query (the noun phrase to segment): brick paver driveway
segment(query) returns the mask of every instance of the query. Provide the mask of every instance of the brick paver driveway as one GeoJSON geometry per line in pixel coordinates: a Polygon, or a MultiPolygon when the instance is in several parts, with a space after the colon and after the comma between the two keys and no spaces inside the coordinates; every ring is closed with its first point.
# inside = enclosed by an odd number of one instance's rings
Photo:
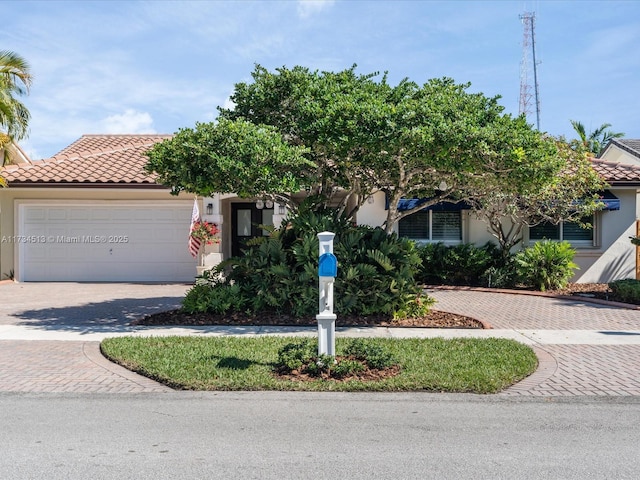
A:
{"type": "MultiPolygon", "coordinates": [[[[26,284],[3,283],[0,289],[0,391],[42,392],[155,392],[169,389],[106,361],[99,353],[99,340],[105,336],[131,332],[130,321],[150,313],[176,308],[189,287],[185,285],[102,284],[43,283],[26,284]]],[[[640,311],[534,296],[458,290],[438,290],[430,292],[438,301],[437,309],[468,315],[488,322],[496,329],[483,334],[523,339],[535,347],[541,362],[538,372],[501,395],[563,396],[582,395],[640,395],[640,311]]],[[[426,329],[397,332],[364,330],[355,334],[385,336],[456,336],[469,336],[470,331],[435,331],[426,329]]]]}
{"type": "Polygon", "coordinates": [[[530,378],[506,391],[505,395],[548,395],[552,396],[595,395],[603,396],[640,395],[640,311],[546,297],[473,291],[447,290],[439,290],[430,292],[438,301],[436,308],[447,311],[464,314],[488,321],[496,329],[516,330],[537,343],[542,368],[530,378]]]}
{"type": "Polygon", "coordinates": [[[148,392],[169,391],[170,389],[109,362],[99,353],[99,342],[92,338],[127,330],[130,321],[151,313],[178,307],[188,286],[179,284],[99,284],[43,283],[15,284],[6,282],[0,286],[0,391],[31,392],[148,392]],[[29,339],[7,340],[15,330],[28,333],[29,339]],[[64,340],[50,340],[57,337],[64,340]]]}

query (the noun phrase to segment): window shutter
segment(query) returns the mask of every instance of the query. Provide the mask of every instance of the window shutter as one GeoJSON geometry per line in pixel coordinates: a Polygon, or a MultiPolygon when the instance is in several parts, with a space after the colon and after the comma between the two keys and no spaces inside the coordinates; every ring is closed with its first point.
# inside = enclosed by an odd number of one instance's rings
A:
{"type": "Polygon", "coordinates": [[[400,219],[398,227],[399,229],[399,236],[414,239],[429,239],[429,211],[420,211],[400,219]]]}
{"type": "Polygon", "coordinates": [[[433,233],[432,240],[461,240],[462,238],[461,216],[460,212],[452,211],[434,211],[432,222],[433,233]]]}

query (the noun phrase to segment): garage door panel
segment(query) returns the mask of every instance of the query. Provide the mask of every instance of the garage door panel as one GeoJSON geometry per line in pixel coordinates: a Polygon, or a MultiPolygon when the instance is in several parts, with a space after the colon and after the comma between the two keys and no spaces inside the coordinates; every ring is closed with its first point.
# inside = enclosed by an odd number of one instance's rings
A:
{"type": "Polygon", "coordinates": [[[46,211],[42,208],[33,208],[26,211],[24,216],[25,222],[31,222],[35,221],[37,222],[41,222],[46,219],[46,211]]]}
{"type": "Polygon", "coordinates": [[[194,281],[196,260],[188,253],[187,244],[192,205],[186,202],[181,206],[160,204],[146,207],[99,204],[92,205],[46,206],[25,205],[22,211],[22,235],[31,235],[47,238],[46,244],[21,244],[21,280],[29,281],[194,281]]]}
{"type": "Polygon", "coordinates": [[[92,211],[87,208],[74,208],[68,212],[68,215],[67,219],[73,222],[77,222],[80,221],[84,222],[92,220],[92,211]]]}

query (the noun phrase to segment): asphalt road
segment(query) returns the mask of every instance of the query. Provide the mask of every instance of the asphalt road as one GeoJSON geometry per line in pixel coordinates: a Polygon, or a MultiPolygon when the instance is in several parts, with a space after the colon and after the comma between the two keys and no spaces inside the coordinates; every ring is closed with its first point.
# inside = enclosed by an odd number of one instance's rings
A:
{"type": "Polygon", "coordinates": [[[640,471],[640,397],[509,398],[489,396],[422,394],[332,394],[261,392],[179,392],[162,394],[108,395],[0,394],[0,479],[77,479],[397,479],[637,479],[640,471]]]}

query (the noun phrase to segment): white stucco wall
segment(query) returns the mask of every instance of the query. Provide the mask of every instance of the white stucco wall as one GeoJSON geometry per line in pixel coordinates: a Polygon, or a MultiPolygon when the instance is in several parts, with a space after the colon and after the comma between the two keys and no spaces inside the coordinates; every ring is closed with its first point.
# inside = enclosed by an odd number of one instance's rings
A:
{"type": "Polygon", "coordinates": [[[372,196],[372,200],[365,202],[360,208],[357,213],[357,224],[366,225],[373,227],[380,227],[386,219],[385,201],[385,194],[382,192],[378,192],[372,196]]]}
{"type": "Polygon", "coordinates": [[[600,213],[596,234],[600,246],[594,248],[578,248],[575,261],[581,269],[576,272],[574,280],[581,283],[607,283],[615,280],[627,278],[635,278],[635,248],[630,242],[629,237],[635,235],[637,214],[638,210],[636,189],[615,189],[609,189],[621,200],[621,207],[619,211],[605,211],[600,213]]]}
{"type": "MultiPolygon", "coordinates": [[[[635,278],[635,248],[629,241],[630,236],[635,235],[637,214],[640,210],[640,201],[635,188],[612,188],[611,191],[621,200],[621,209],[617,211],[602,211],[597,216],[595,236],[597,245],[593,247],[577,247],[575,261],[580,267],[572,281],[584,283],[605,283],[624,278],[635,278]]],[[[486,223],[479,219],[469,211],[463,211],[463,242],[473,243],[480,246],[489,241],[497,243],[495,238],[488,232],[486,223]]],[[[358,213],[357,220],[359,224],[366,224],[374,227],[381,226],[386,217],[384,194],[379,193],[374,196],[373,203],[365,203],[358,213]]]]}

